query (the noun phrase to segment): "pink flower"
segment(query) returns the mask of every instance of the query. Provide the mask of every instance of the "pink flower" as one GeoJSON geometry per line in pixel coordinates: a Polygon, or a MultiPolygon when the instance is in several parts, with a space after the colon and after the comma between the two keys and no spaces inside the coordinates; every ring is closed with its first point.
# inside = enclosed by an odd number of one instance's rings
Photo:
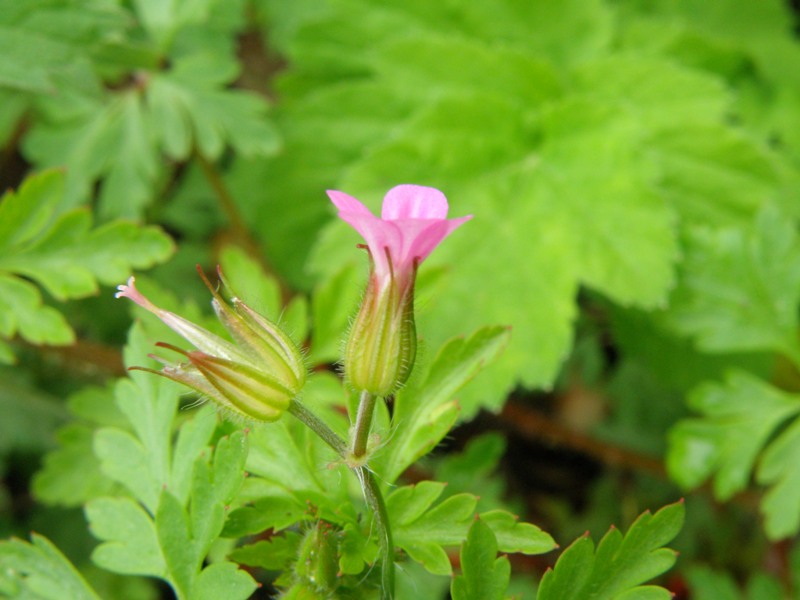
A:
{"type": "Polygon", "coordinates": [[[385,195],[382,207],[381,218],[374,216],[371,211],[358,200],[340,191],[328,191],[327,194],[338,210],[338,216],[361,234],[368,246],[374,265],[374,274],[383,283],[391,276],[392,271],[401,282],[406,283],[413,271],[445,238],[462,224],[471,219],[471,215],[454,219],[447,219],[448,203],[444,194],[435,188],[405,184],[393,188],[385,195]]]}
{"type": "Polygon", "coordinates": [[[391,394],[406,381],[413,367],[416,354],[416,334],[414,314],[414,286],[417,268],[448,235],[472,216],[447,220],[448,204],[443,193],[434,188],[412,185],[400,185],[389,190],[384,199],[381,218],[377,217],[359,201],[339,191],[328,191],[328,196],[338,209],[340,217],[362,235],[367,244],[372,263],[372,270],[365,294],[347,340],[344,361],[346,381],[355,389],[382,396],[391,394]]]}

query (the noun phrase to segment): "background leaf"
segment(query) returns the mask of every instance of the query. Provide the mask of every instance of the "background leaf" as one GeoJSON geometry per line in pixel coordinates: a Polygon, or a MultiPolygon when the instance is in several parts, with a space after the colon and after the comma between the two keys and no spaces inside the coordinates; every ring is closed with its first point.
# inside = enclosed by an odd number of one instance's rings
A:
{"type": "Polygon", "coordinates": [[[45,600],[53,600],[67,596],[76,600],[98,600],[99,597],[75,568],[53,544],[43,536],[32,534],[30,543],[16,539],[0,542],[0,564],[6,572],[19,587],[19,597],[27,595],[45,600]]]}

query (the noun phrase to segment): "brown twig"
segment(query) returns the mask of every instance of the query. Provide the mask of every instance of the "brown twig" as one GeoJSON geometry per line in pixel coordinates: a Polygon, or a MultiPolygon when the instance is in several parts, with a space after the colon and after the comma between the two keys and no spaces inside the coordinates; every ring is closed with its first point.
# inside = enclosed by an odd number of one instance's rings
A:
{"type": "Polygon", "coordinates": [[[661,478],[666,478],[666,471],[660,458],[645,455],[601,441],[571,429],[539,412],[529,409],[512,399],[507,402],[499,417],[501,422],[526,438],[545,442],[554,446],[565,447],[588,456],[605,465],[651,474],[661,478]]]}
{"type": "Polygon", "coordinates": [[[126,372],[123,361],[122,354],[119,349],[96,342],[78,339],[74,344],[66,346],[29,346],[38,348],[44,358],[54,360],[61,364],[67,370],[83,376],[96,377],[122,377],[126,372]]]}

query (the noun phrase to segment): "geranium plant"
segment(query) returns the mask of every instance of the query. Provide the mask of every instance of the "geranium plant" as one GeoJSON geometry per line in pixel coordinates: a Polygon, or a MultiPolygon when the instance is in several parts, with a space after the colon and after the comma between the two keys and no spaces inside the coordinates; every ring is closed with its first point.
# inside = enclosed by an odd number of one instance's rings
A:
{"type": "Polygon", "coordinates": [[[795,595],[800,575],[800,233],[800,46],[796,0],[519,0],[433,2],[400,0],[0,0],[0,518],[0,598],[136,600],[247,598],[444,599],[663,598],[784,600],[795,595]]]}

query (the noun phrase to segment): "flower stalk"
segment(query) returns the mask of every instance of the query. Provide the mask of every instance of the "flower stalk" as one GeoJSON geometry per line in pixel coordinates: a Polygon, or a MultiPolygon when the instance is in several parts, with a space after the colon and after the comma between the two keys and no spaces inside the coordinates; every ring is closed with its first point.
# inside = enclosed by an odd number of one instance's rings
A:
{"type": "Polygon", "coordinates": [[[366,453],[368,444],[372,418],[377,398],[375,395],[367,391],[362,391],[356,417],[352,438],[351,455],[356,462],[363,458],[366,453]]]}
{"type": "MultiPolygon", "coordinates": [[[[367,505],[373,515],[375,529],[378,535],[381,560],[381,578],[382,600],[392,600],[394,596],[394,548],[392,534],[384,499],[375,475],[364,465],[351,467],[359,482],[367,505]]],[[[326,424],[297,400],[292,400],[289,404],[287,411],[311,429],[336,452],[342,460],[347,461],[348,457],[348,450],[346,442],[326,424]]],[[[371,397],[372,407],[374,407],[375,397],[371,397]]],[[[366,431],[368,436],[369,429],[367,425],[366,431]]]]}

